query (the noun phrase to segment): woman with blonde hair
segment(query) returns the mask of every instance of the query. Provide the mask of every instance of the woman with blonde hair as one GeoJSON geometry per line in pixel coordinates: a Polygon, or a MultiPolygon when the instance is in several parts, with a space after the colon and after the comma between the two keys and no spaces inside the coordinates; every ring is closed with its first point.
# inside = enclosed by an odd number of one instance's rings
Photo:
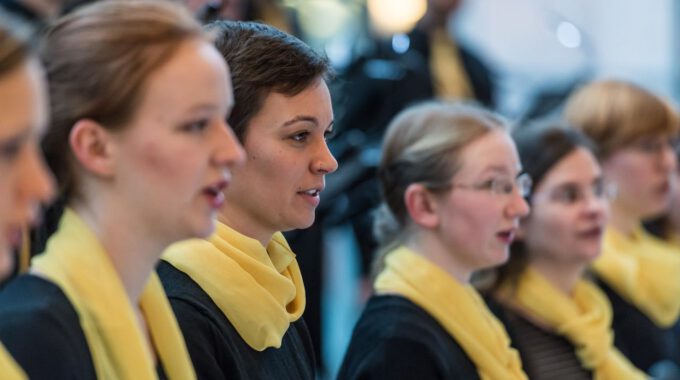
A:
{"type": "Polygon", "coordinates": [[[508,250],[517,230],[519,218],[526,215],[529,209],[523,198],[529,189],[531,180],[522,171],[515,147],[503,121],[490,112],[470,106],[442,103],[426,103],[406,109],[391,122],[384,140],[379,172],[384,203],[375,222],[382,253],[377,257],[378,275],[374,284],[375,290],[357,324],[338,379],[525,379],[519,356],[512,347],[504,328],[487,308],[478,293],[470,284],[470,278],[477,271],[502,264],[508,257],[508,250]]]}
{"type": "Polygon", "coordinates": [[[676,159],[672,144],[680,128],[677,114],[664,100],[639,86],[623,81],[607,80],[594,82],[583,87],[570,96],[566,104],[565,115],[570,124],[581,130],[595,142],[602,164],[604,180],[617,186],[617,194],[611,203],[611,215],[604,235],[602,255],[594,262],[593,269],[602,287],[609,297],[613,307],[613,325],[616,346],[638,367],[649,373],[653,373],[660,368],[677,368],[680,363],[680,339],[678,326],[680,313],[680,255],[677,250],[645,231],[641,221],[663,214],[669,205],[672,181],[676,168],[676,159]]]}
{"type": "MultiPolygon", "coordinates": [[[[0,279],[5,279],[14,266],[13,249],[19,248],[22,229],[37,221],[40,202],[48,202],[54,192],[52,179],[45,166],[39,150],[39,137],[47,126],[48,112],[47,90],[43,70],[39,62],[31,53],[24,39],[16,34],[21,26],[15,24],[0,13],[0,85],[0,259],[0,279]]],[[[4,380],[25,379],[25,374],[0,343],[0,372],[4,380]]]]}
{"type": "Polygon", "coordinates": [[[164,248],[172,242],[193,237],[205,237],[214,230],[214,216],[224,199],[222,192],[229,182],[229,168],[243,159],[243,152],[225,121],[233,102],[227,65],[197,23],[184,8],[169,1],[101,1],[82,8],[56,22],[47,33],[42,48],[51,98],[51,123],[43,142],[47,160],[56,176],[65,207],[56,232],[49,237],[44,253],[34,258],[30,273],[14,280],[0,295],[0,338],[30,379],[189,379],[196,378],[184,341],[154,268],[164,248]]]}

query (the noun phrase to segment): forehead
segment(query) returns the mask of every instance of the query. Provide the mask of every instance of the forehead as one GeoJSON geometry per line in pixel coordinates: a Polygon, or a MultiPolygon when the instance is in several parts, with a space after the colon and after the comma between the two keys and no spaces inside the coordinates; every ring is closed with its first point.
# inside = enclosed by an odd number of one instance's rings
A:
{"type": "Polygon", "coordinates": [[[146,90],[142,104],[163,107],[166,113],[183,112],[188,108],[204,105],[222,109],[227,107],[227,102],[231,97],[231,85],[228,68],[223,58],[211,44],[201,39],[195,38],[182,42],[167,62],[161,66],[150,75],[146,85],[146,90]]]}
{"type": "Polygon", "coordinates": [[[593,154],[588,150],[582,147],[577,147],[554,164],[541,181],[540,185],[551,186],[566,183],[571,183],[590,182],[601,175],[601,169],[599,164],[593,154]]]}
{"type": "Polygon", "coordinates": [[[520,163],[514,143],[508,133],[503,130],[492,130],[468,144],[461,152],[460,159],[461,165],[459,174],[463,174],[478,175],[487,172],[499,172],[504,174],[515,175],[520,169],[520,163]]]}
{"type": "Polygon", "coordinates": [[[26,128],[34,128],[43,127],[47,112],[46,90],[42,70],[37,62],[29,60],[18,65],[10,71],[0,76],[0,118],[0,139],[15,135],[26,128]]]}

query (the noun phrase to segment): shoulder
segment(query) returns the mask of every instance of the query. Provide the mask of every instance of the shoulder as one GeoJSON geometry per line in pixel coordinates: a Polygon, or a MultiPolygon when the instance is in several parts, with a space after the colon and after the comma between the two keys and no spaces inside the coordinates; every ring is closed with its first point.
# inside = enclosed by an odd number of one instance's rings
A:
{"type": "Polygon", "coordinates": [[[87,342],[81,327],[79,318],[74,308],[61,289],[55,284],[42,278],[30,275],[23,275],[10,282],[0,294],[0,339],[15,359],[31,378],[94,378],[94,369],[87,342]]]}
{"type": "Polygon", "coordinates": [[[476,368],[459,345],[438,322],[418,306],[403,297],[393,296],[374,296],[369,301],[356,326],[339,377],[344,379],[367,378],[381,378],[389,374],[388,378],[403,379],[433,379],[457,377],[462,378],[477,378],[476,368]]]}

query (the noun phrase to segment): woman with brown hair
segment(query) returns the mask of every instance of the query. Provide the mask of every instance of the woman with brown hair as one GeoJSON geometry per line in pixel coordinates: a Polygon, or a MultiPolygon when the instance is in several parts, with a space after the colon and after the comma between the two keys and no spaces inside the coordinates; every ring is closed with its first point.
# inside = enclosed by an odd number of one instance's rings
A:
{"type": "Polygon", "coordinates": [[[675,174],[676,164],[673,141],[680,127],[677,114],[667,103],[652,93],[634,84],[620,81],[609,80],[593,82],[576,91],[568,100],[565,111],[568,122],[588,135],[596,144],[602,164],[604,180],[617,186],[617,196],[611,201],[611,215],[604,235],[602,255],[594,262],[593,269],[602,287],[609,297],[613,307],[613,325],[616,347],[638,367],[653,375],[657,369],[674,367],[677,372],[680,362],[680,275],[680,254],[671,246],[654,237],[643,229],[642,221],[662,214],[667,208],[670,200],[672,179],[675,174]]]}
{"type": "MultiPolygon", "coordinates": [[[[38,144],[39,137],[47,126],[48,114],[47,91],[42,67],[29,50],[28,46],[22,38],[16,35],[19,25],[14,24],[11,20],[0,14],[0,83],[0,195],[0,275],[0,279],[5,279],[14,266],[13,250],[20,245],[22,228],[37,221],[39,204],[50,199],[54,190],[51,176],[47,171],[38,144]]],[[[0,372],[4,380],[25,379],[25,374],[5,350],[4,346],[0,342],[0,372]]]]}
{"type": "Polygon", "coordinates": [[[374,283],[375,293],[370,299],[356,326],[338,379],[526,379],[518,353],[512,348],[504,328],[487,308],[479,294],[470,284],[470,278],[477,271],[502,264],[508,257],[508,248],[515,235],[519,218],[526,215],[529,209],[523,198],[529,189],[531,181],[522,171],[515,147],[502,121],[490,112],[470,106],[441,103],[427,103],[406,109],[391,122],[384,140],[379,172],[384,203],[376,221],[376,232],[382,248],[376,261],[378,275],[374,283]]]}
{"type": "Polygon", "coordinates": [[[214,229],[214,215],[224,199],[222,193],[229,181],[229,169],[244,156],[225,120],[233,103],[227,65],[191,15],[182,7],[167,1],[101,1],[79,9],[50,27],[41,48],[51,95],[51,126],[43,141],[46,157],[57,178],[65,207],[56,232],[48,239],[45,252],[33,259],[30,274],[17,278],[0,294],[0,338],[30,378],[91,379],[193,379],[195,374],[180,331],[158,277],[153,270],[165,246],[186,238],[207,236],[214,229]]]}
{"type": "Polygon", "coordinates": [[[302,316],[306,306],[305,288],[296,257],[281,232],[311,227],[325,184],[325,176],[336,170],[337,164],[325,141],[334,126],[330,95],[326,82],[330,69],[328,61],[298,39],[265,24],[223,21],[208,25],[207,29],[216,36],[216,46],[228,63],[233,75],[235,105],[228,120],[247,153],[244,165],[233,170],[234,184],[225,191],[225,202],[219,210],[216,233],[206,241],[195,240],[176,244],[168,249],[158,270],[186,339],[198,376],[202,379],[314,379],[314,358],[309,333],[302,316]]]}
{"type": "Polygon", "coordinates": [[[497,269],[497,276],[489,298],[490,304],[504,323],[511,337],[513,346],[520,352],[524,369],[530,379],[642,379],[646,376],[631,364],[613,345],[612,310],[605,294],[591,281],[585,278],[586,267],[601,253],[601,243],[608,212],[608,200],[613,194],[613,187],[605,183],[600,166],[592,150],[592,144],[584,135],[557,122],[547,122],[521,127],[513,135],[523,167],[534,181],[530,197],[531,213],[521,220],[518,239],[512,243],[509,262],[497,269]]]}

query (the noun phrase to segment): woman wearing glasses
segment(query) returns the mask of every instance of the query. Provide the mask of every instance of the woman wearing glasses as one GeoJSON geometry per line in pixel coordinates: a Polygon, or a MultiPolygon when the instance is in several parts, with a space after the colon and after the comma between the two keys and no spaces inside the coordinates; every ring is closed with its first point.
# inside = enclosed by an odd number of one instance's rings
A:
{"type": "Polygon", "coordinates": [[[578,131],[561,127],[551,123],[526,127],[513,134],[523,167],[534,181],[530,198],[531,214],[521,221],[518,239],[512,243],[510,260],[498,269],[490,300],[491,306],[500,316],[521,356],[524,370],[531,379],[643,379],[645,375],[633,366],[613,345],[613,334],[611,329],[612,311],[606,296],[594,283],[583,278],[586,267],[599,255],[608,211],[607,199],[613,192],[611,186],[605,185],[600,167],[593,153],[590,141],[578,131]]]}
{"type": "Polygon", "coordinates": [[[617,195],[611,204],[611,215],[604,235],[602,255],[594,262],[594,270],[613,307],[613,326],[616,346],[638,367],[652,374],[661,375],[661,371],[677,371],[680,363],[680,341],[678,321],[680,313],[680,253],[669,245],[653,237],[642,228],[642,221],[663,213],[668,207],[676,161],[671,142],[679,127],[678,117],[669,105],[653,94],[633,84],[617,81],[600,81],[588,85],[574,93],[568,100],[565,113],[569,123],[585,132],[596,143],[601,160],[605,180],[617,185],[617,195]]]}
{"type": "Polygon", "coordinates": [[[371,297],[356,327],[340,373],[339,379],[525,379],[518,353],[512,348],[505,330],[486,307],[480,296],[469,284],[470,277],[478,270],[499,265],[507,260],[509,244],[513,241],[520,218],[530,211],[523,197],[530,186],[529,177],[520,174],[521,167],[516,150],[503,122],[491,113],[471,106],[440,103],[426,103],[404,111],[393,120],[386,133],[379,170],[384,202],[376,221],[376,232],[382,246],[376,264],[375,295],[371,297]]]}

